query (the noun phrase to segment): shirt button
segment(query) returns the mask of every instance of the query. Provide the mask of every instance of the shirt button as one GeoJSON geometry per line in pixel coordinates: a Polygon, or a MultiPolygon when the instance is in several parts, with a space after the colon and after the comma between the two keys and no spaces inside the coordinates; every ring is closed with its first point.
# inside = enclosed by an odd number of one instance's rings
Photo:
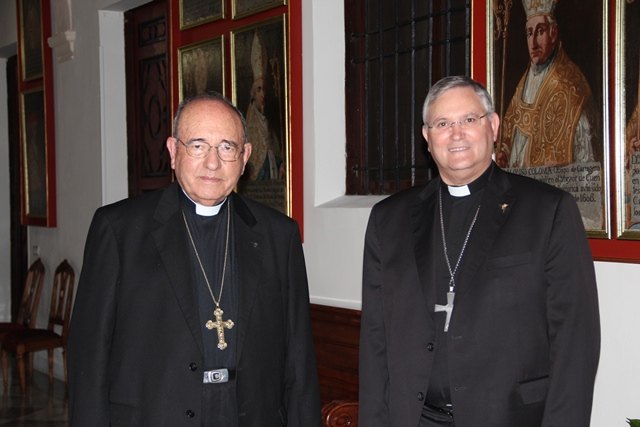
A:
{"type": "Polygon", "coordinates": [[[196,371],[198,368],[197,364],[195,362],[191,362],[189,365],[189,370],[192,371],[196,371]]]}
{"type": "Polygon", "coordinates": [[[194,418],[195,414],[192,410],[187,410],[185,413],[185,415],[189,418],[194,418]]]}
{"type": "Polygon", "coordinates": [[[424,394],[421,392],[420,391],[417,395],[417,399],[420,401],[423,401],[424,399],[424,394]]]}
{"type": "Polygon", "coordinates": [[[433,343],[432,344],[431,342],[427,344],[427,350],[431,352],[433,351],[435,347],[433,343]]]}

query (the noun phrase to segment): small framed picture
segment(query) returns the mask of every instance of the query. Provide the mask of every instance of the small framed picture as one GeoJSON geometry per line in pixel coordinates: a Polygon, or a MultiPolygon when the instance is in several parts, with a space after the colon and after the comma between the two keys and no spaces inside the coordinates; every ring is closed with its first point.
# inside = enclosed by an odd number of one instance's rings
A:
{"type": "Polygon", "coordinates": [[[21,178],[22,224],[30,225],[52,226],[55,222],[55,175],[53,157],[53,143],[48,139],[45,112],[45,96],[43,88],[23,92],[20,97],[20,128],[21,178]]]}
{"type": "Polygon", "coordinates": [[[42,10],[40,0],[21,0],[19,3],[19,38],[21,66],[21,75],[22,81],[28,81],[43,77],[43,44],[42,21],[42,10]]]}
{"type": "Polygon", "coordinates": [[[224,66],[223,35],[216,38],[183,47],[178,50],[179,76],[179,86],[180,100],[187,98],[214,91],[219,93],[224,94],[224,66]]]}
{"type": "Polygon", "coordinates": [[[180,0],[180,28],[181,30],[189,28],[219,19],[224,18],[224,0],[180,0]]]}
{"type": "Polygon", "coordinates": [[[286,0],[232,0],[232,13],[233,19],[237,19],[243,17],[262,11],[278,6],[286,5],[286,0]]]}

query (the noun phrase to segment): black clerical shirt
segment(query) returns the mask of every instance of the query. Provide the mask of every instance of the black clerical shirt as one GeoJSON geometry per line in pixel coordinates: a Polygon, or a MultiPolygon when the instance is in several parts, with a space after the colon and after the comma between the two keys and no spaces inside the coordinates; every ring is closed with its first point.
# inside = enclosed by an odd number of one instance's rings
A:
{"type": "MultiPolygon", "coordinates": [[[[194,251],[190,246],[191,269],[194,287],[194,295],[197,299],[204,351],[204,366],[200,367],[199,372],[215,369],[226,368],[232,373],[236,367],[237,332],[238,328],[238,300],[237,265],[234,248],[233,213],[229,229],[229,246],[226,250],[227,221],[231,202],[228,198],[223,204],[217,215],[203,216],[196,213],[194,203],[182,193],[182,206],[213,294],[220,303],[220,308],[224,311],[223,321],[230,319],[235,323],[233,328],[223,330],[227,346],[223,351],[218,348],[218,337],[216,329],[208,330],[205,325],[208,320],[215,321],[214,311],[216,307],[194,251]],[[228,256],[223,290],[220,294],[221,280],[225,255],[228,248],[228,256]]],[[[233,377],[229,382],[203,384],[202,395],[202,427],[234,427],[238,425],[237,390],[237,383],[233,377]]]]}
{"type": "MultiPolygon", "coordinates": [[[[233,369],[236,365],[236,351],[238,312],[238,299],[235,269],[236,265],[234,253],[233,230],[233,218],[231,218],[230,234],[227,264],[224,281],[224,286],[220,301],[220,308],[224,311],[223,320],[231,319],[236,325],[230,329],[223,329],[227,348],[223,350],[217,349],[218,339],[216,328],[209,330],[204,326],[209,319],[215,321],[214,311],[216,307],[194,252],[190,246],[191,267],[194,286],[194,294],[197,300],[205,357],[205,370],[223,368],[233,369]]],[[[183,194],[182,206],[201,260],[214,296],[217,300],[220,296],[220,290],[225,254],[228,207],[230,200],[225,201],[217,215],[209,216],[196,215],[194,203],[183,194]]]]}
{"type": "MultiPolygon", "coordinates": [[[[478,207],[481,203],[485,187],[493,167],[493,163],[481,176],[468,185],[470,195],[459,197],[451,195],[446,184],[442,182],[440,189],[442,197],[442,211],[449,262],[453,271],[458,260],[467,233],[472,223],[478,207]]],[[[450,384],[448,362],[448,341],[451,331],[443,332],[447,313],[439,312],[434,314],[436,329],[436,347],[427,394],[426,403],[442,408],[448,407],[451,402],[450,384]]],[[[449,286],[450,276],[444,253],[440,220],[439,207],[436,203],[436,211],[432,234],[436,242],[434,256],[436,260],[436,298],[437,304],[446,305],[449,286]]],[[[455,276],[457,280],[467,261],[467,248],[461,259],[455,276]]],[[[454,301],[453,317],[456,310],[454,301]]],[[[479,215],[483,215],[480,209],[479,215]]],[[[434,307],[428,308],[433,311],[434,307]]]]}

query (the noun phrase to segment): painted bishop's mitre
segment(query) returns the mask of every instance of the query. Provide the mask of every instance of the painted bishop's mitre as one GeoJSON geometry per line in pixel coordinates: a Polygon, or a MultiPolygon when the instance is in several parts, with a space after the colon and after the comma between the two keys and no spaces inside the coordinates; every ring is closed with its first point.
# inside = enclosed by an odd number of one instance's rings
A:
{"type": "Polygon", "coordinates": [[[550,16],[554,16],[554,11],[558,0],[522,0],[523,6],[526,14],[527,20],[535,16],[544,15],[550,16]]]}
{"type": "Polygon", "coordinates": [[[258,32],[255,32],[254,35],[251,48],[251,64],[253,75],[254,82],[264,77],[265,68],[265,59],[264,61],[265,54],[258,32]]]}

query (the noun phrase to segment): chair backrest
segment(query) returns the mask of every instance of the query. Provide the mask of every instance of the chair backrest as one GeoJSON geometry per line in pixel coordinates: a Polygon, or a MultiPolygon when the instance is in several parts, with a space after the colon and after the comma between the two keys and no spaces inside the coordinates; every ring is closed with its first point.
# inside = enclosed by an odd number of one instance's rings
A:
{"type": "Polygon", "coordinates": [[[45,268],[40,258],[38,259],[32,263],[28,270],[23,289],[23,292],[16,320],[17,323],[26,327],[35,328],[38,312],[38,308],[44,277],[45,268]]]}
{"type": "Polygon", "coordinates": [[[65,342],[70,318],[73,296],[75,278],[75,274],[73,269],[65,258],[56,269],[54,275],[54,280],[51,297],[51,302],[49,318],[48,329],[53,331],[56,325],[62,327],[61,334],[65,342]]]}
{"type": "Polygon", "coordinates": [[[344,426],[354,427],[358,426],[358,401],[335,400],[325,404],[322,408],[322,419],[323,427],[346,427],[344,426]]]}

